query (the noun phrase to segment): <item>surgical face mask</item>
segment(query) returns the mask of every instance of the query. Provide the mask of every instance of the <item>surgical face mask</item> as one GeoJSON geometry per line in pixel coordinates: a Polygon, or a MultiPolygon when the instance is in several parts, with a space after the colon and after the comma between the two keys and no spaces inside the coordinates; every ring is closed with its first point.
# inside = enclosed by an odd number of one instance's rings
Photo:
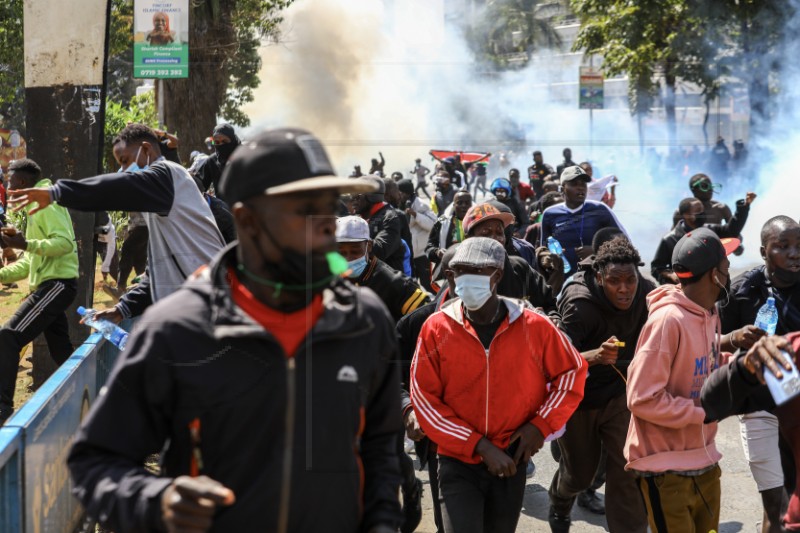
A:
{"type": "Polygon", "coordinates": [[[467,309],[473,311],[477,310],[484,306],[492,295],[491,280],[491,276],[472,274],[464,274],[455,278],[456,286],[455,293],[462,301],[467,309]]]}
{"type": "Polygon", "coordinates": [[[367,265],[368,261],[366,253],[365,255],[355,260],[348,262],[348,267],[351,272],[349,276],[348,276],[351,280],[360,277],[367,265]]]}
{"type": "Polygon", "coordinates": [[[142,149],[141,145],[134,160],[128,167],[124,169],[120,166],[119,172],[136,172],[140,170],[144,170],[149,167],[150,159],[148,154],[147,163],[144,168],[138,165],[138,160],[142,149]]]}

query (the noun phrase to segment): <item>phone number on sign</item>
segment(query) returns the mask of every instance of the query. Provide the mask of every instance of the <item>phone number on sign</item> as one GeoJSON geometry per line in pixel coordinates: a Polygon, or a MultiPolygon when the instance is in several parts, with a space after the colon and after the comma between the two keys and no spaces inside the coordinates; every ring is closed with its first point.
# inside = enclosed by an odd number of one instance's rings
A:
{"type": "Polygon", "coordinates": [[[140,76],[179,76],[183,74],[183,71],[180,69],[141,69],[139,72],[140,76]]]}

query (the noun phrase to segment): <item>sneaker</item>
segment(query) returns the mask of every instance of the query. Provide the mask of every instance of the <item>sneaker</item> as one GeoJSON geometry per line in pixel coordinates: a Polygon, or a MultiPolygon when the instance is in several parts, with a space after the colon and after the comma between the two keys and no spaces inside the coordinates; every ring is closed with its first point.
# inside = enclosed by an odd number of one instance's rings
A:
{"type": "Polygon", "coordinates": [[[403,490],[403,512],[404,518],[400,529],[401,533],[413,533],[421,522],[422,514],[422,498],[423,488],[421,480],[416,479],[413,490],[407,492],[403,490]]]}
{"type": "Polygon", "coordinates": [[[594,491],[590,490],[585,491],[580,493],[577,498],[577,502],[579,506],[586,509],[595,514],[605,514],[605,510],[604,499],[594,491]]]}
{"type": "Polygon", "coordinates": [[[570,516],[564,516],[557,514],[551,505],[548,516],[548,520],[550,527],[551,533],[568,533],[570,529],[571,521],[570,516]]]}
{"type": "Polygon", "coordinates": [[[536,471],[536,467],[532,459],[530,459],[527,465],[526,470],[526,478],[529,479],[533,478],[534,475],[536,471]]]}

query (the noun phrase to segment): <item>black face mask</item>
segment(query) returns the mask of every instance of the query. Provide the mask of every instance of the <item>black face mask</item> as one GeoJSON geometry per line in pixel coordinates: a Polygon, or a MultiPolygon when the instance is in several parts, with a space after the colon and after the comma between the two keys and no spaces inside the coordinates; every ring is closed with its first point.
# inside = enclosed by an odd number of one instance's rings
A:
{"type": "Polygon", "coordinates": [[[221,144],[217,144],[213,146],[220,162],[224,164],[238,146],[238,145],[232,142],[231,143],[221,144]]]}
{"type": "Polygon", "coordinates": [[[728,274],[726,283],[724,286],[718,285],[720,289],[716,302],[723,302],[720,306],[725,307],[729,302],[730,296],[731,278],[728,274]]]}
{"type": "MultiPolygon", "coordinates": [[[[264,261],[262,267],[272,275],[275,280],[268,280],[254,274],[240,264],[237,269],[252,280],[275,289],[274,297],[278,298],[283,290],[295,292],[307,292],[312,295],[320,293],[337,277],[348,269],[347,261],[336,252],[322,253],[313,251],[306,253],[302,253],[280,246],[269,230],[259,220],[258,224],[261,229],[281,252],[281,259],[277,264],[264,261]]],[[[259,245],[259,250],[264,257],[265,255],[259,245]]]]}
{"type": "Polygon", "coordinates": [[[800,283],[800,271],[796,272],[785,269],[775,266],[771,272],[771,278],[774,279],[784,286],[791,286],[800,283]]]}

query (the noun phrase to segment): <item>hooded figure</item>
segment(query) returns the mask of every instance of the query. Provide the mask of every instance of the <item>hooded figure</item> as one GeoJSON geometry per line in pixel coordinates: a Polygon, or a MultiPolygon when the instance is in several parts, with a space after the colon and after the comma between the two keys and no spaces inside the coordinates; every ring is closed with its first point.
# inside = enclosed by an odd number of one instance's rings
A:
{"type": "Polygon", "coordinates": [[[214,190],[217,190],[219,181],[223,170],[233,152],[241,143],[241,141],[235,132],[233,126],[227,123],[221,123],[214,127],[212,138],[213,142],[214,153],[203,162],[199,164],[196,170],[196,174],[202,183],[203,190],[207,191],[213,186],[214,190]]]}

